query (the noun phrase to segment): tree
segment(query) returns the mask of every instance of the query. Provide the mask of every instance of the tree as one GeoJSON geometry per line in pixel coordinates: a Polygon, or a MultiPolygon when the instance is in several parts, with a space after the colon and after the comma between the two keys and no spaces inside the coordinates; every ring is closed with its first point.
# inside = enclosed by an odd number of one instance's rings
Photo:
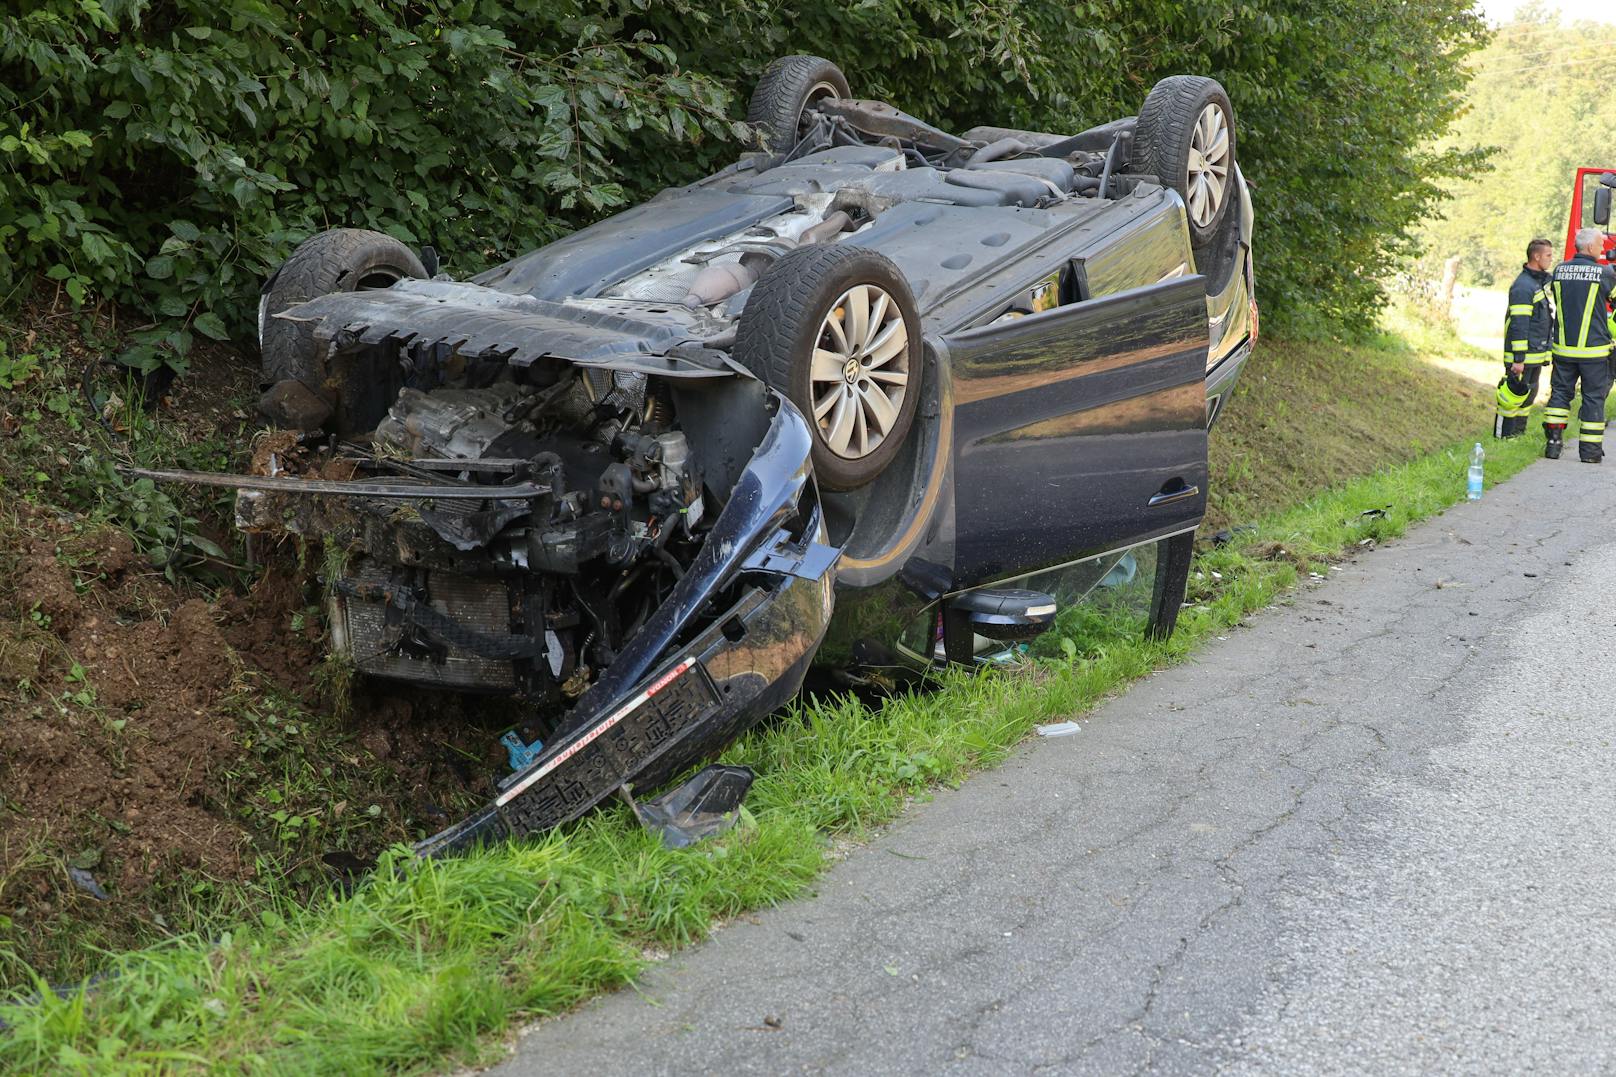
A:
{"type": "Polygon", "coordinates": [[[413,0],[240,0],[223,6],[198,0],[38,0],[0,18],[0,271],[12,281],[42,274],[60,281],[76,301],[106,295],[160,319],[134,353],[141,362],[174,361],[196,333],[249,335],[259,280],[306,234],[336,224],[366,225],[439,248],[457,273],[472,273],[669,184],[691,180],[742,148],[738,118],[754,79],[772,57],[797,50],[827,55],[845,66],[856,90],[946,125],[997,124],[1066,131],[1134,112],[1158,77],[1187,71],[1220,77],[1236,105],[1242,166],[1257,188],[1261,296],[1272,323],[1332,331],[1372,324],[1386,261],[1411,249],[1413,228],[1479,156],[1461,141],[1434,144],[1461,108],[1466,56],[1486,39],[1470,0],[972,0],[663,0],[413,0]]]}
{"type": "Polygon", "coordinates": [[[1612,152],[1607,67],[1616,47],[1616,25],[1564,22],[1556,15],[1534,6],[1500,28],[1494,40],[1469,63],[1474,75],[1468,95],[1468,109],[1438,146],[1445,150],[1478,146],[1493,151],[1493,170],[1462,173],[1443,183],[1451,198],[1442,215],[1427,221],[1419,236],[1432,261],[1460,254],[1466,283],[1503,287],[1518,272],[1528,240],[1541,235],[1560,245],[1566,229],[1574,170],[1578,165],[1616,166],[1616,152],[1612,152]]]}

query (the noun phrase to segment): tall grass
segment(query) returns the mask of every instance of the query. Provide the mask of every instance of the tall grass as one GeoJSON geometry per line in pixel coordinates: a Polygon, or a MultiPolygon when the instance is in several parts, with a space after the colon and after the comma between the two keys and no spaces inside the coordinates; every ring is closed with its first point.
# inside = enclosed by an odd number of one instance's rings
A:
{"type": "MultiPolygon", "coordinates": [[[[1042,660],[1031,674],[947,674],[939,691],[901,696],[875,709],[848,698],[808,702],[728,749],[725,759],[757,770],[747,826],[688,849],[670,852],[636,826],[625,808],[608,809],[544,840],[509,844],[447,861],[417,863],[399,849],[362,888],[303,904],[282,901],[219,937],[193,935],[109,960],[111,979],[97,988],[0,1003],[0,1070],[26,1073],[221,1070],[230,1072],[359,1074],[421,1070],[497,1052],[490,1036],[524,1017],[558,1012],[593,993],[624,983],[655,953],[698,941],[717,920],[800,895],[827,863],[833,838],[859,834],[896,816],[908,798],[1002,760],[1038,721],[1084,713],[1131,680],[1171,662],[1270,603],[1305,571],[1370,541],[1384,541],[1462,497],[1469,442],[1346,485],[1258,523],[1254,534],[1200,555],[1178,633],[1166,642],[1112,638],[1078,661],[1042,660]]],[[[1532,461],[1542,441],[1526,439],[1490,449],[1488,479],[1500,482],[1532,461]]]]}

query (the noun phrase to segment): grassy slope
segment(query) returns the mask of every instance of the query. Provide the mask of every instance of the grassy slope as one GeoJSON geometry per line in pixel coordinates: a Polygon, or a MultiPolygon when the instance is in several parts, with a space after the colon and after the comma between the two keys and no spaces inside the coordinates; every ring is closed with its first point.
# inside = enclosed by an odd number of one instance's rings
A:
{"type": "MultiPolygon", "coordinates": [[[[1178,635],[1162,644],[1102,625],[1076,648],[1081,660],[1041,662],[1034,675],[949,676],[941,692],[900,698],[873,710],[849,700],[810,703],[730,748],[725,760],[754,766],[753,826],[689,850],[670,853],[637,829],[622,809],[608,810],[542,842],[499,848],[444,863],[399,863],[356,893],[309,903],[287,902],[214,941],[196,935],[112,960],[117,982],[95,993],[0,1009],[13,1028],[0,1041],[0,1070],[226,1067],[250,1071],[364,1073],[429,1067],[498,1050],[487,1037],[526,1015],[553,1012],[631,977],[647,953],[699,940],[717,919],[801,894],[829,859],[832,840],[893,818],[909,798],[1001,760],[1038,720],[1084,713],[1130,680],[1185,656],[1202,641],[1237,624],[1327,559],[1391,536],[1461,497],[1466,451],[1486,408],[1435,406],[1453,425],[1440,430],[1425,400],[1420,434],[1451,446],[1256,520],[1257,532],[1202,555],[1178,635]]],[[[1274,431],[1298,452],[1364,471],[1375,459],[1339,442],[1368,438],[1357,404],[1370,398],[1409,408],[1409,383],[1435,391],[1448,383],[1408,369],[1413,354],[1400,344],[1354,350],[1354,356],[1393,381],[1360,394],[1324,369],[1313,383],[1295,373],[1318,370],[1328,351],[1277,343],[1252,366],[1254,375],[1220,433],[1238,463],[1274,431]],[[1343,434],[1327,452],[1301,425],[1332,418],[1343,434]],[[1268,398],[1284,409],[1267,415],[1268,398]]],[[[1271,471],[1253,466],[1223,502],[1226,519],[1309,489],[1288,460],[1271,471]]],[[[1526,439],[1489,452],[1488,477],[1496,482],[1531,462],[1541,442],[1526,439]]],[[[1416,450],[1396,440],[1379,443],[1400,456],[1416,450]]]]}
{"type": "Polygon", "coordinates": [[[1421,356],[1436,351],[1462,354],[1476,351],[1450,336],[1409,324],[1399,327],[1403,335],[1386,334],[1361,346],[1264,339],[1249,363],[1233,399],[1213,433],[1211,452],[1213,487],[1205,534],[1296,503],[1323,488],[1382,467],[1414,459],[1473,431],[1475,439],[1491,433],[1492,393],[1481,384],[1422,361],[1421,356]]]}

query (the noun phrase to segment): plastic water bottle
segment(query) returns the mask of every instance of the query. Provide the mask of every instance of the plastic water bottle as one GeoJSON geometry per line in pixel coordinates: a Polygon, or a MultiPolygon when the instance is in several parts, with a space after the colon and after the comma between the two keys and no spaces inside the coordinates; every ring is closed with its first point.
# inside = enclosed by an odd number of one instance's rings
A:
{"type": "Polygon", "coordinates": [[[1484,449],[1480,442],[1475,444],[1468,469],[1467,486],[1467,500],[1480,500],[1483,492],[1484,462],[1484,449]]]}

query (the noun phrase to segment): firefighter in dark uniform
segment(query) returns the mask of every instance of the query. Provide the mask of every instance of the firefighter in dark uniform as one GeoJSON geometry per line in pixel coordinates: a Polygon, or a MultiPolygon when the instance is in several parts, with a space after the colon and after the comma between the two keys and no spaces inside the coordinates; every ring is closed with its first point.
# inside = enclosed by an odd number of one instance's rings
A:
{"type": "Polygon", "coordinates": [[[1575,234],[1576,255],[1554,268],[1550,288],[1557,320],[1551,347],[1553,358],[1550,399],[1544,413],[1547,458],[1556,459],[1561,455],[1564,430],[1569,418],[1569,406],[1580,381],[1581,392],[1579,456],[1583,462],[1598,463],[1602,460],[1606,400],[1612,381],[1610,358],[1612,347],[1609,305],[1616,282],[1616,271],[1597,262],[1604,241],[1601,230],[1584,227],[1575,234]]]}
{"type": "Polygon", "coordinates": [[[1554,326],[1553,312],[1547,290],[1554,261],[1554,246],[1548,239],[1536,238],[1529,243],[1521,272],[1509,288],[1505,332],[1505,373],[1498,385],[1494,437],[1512,438],[1524,434],[1529,410],[1537,395],[1542,369],[1549,363],[1554,326]]]}

